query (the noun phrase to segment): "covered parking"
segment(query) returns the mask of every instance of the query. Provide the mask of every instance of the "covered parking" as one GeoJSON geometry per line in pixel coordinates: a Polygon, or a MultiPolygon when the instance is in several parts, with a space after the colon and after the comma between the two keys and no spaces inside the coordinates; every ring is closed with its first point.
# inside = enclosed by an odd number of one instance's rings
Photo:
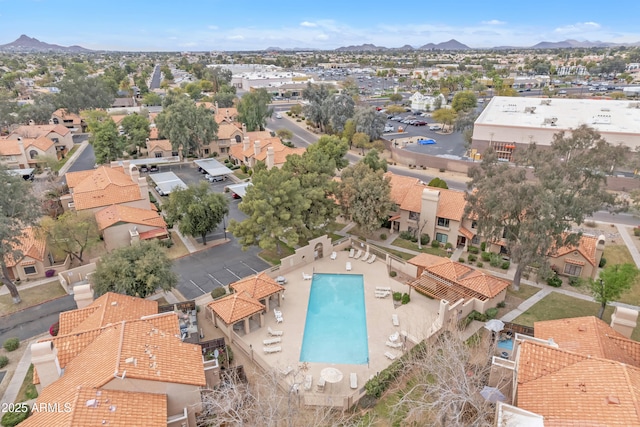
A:
{"type": "Polygon", "coordinates": [[[214,159],[200,159],[193,161],[197,166],[213,177],[222,177],[226,178],[228,174],[229,175],[234,172],[221,163],[214,159]]]}
{"type": "Polygon", "coordinates": [[[178,189],[186,189],[187,185],[173,172],[164,172],[160,173],[149,175],[156,185],[156,190],[161,196],[168,195],[177,188],[178,189]]]}
{"type": "Polygon", "coordinates": [[[253,185],[249,182],[245,182],[247,183],[236,184],[225,187],[232,193],[236,195],[241,198],[245,197],[248,186],[253,185]]]}

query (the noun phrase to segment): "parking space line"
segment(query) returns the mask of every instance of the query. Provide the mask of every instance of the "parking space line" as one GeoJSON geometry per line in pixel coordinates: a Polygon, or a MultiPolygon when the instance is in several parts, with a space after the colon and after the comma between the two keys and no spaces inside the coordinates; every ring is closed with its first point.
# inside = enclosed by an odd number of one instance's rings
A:
{"type": "Polygon", "coordinates": [[[241,277],[236,274],[232,271],[226,267],[223,268],[225,269],[232,274],[238,279],[241,279],[241,277]]]}
{"type": "Polygon", "coordinates": [[[206,292],[192,280],[188,280],[204,294],[206,294],[206,292]]]}
{"type": "Polygon", "coordinates": [[[224,286],[223,283],[222,283],[216,278],[212,275],[208,273],[207,273],[210,278],[217,282],[220,286],[224,286]]]}
{"type": "Polygon", "coordinates": [[[256,273],[257,275],[258,271],[254,269],[243,261],[240,261],[240,263],[244,265],[254,272],[255,273],[256,273]]]}

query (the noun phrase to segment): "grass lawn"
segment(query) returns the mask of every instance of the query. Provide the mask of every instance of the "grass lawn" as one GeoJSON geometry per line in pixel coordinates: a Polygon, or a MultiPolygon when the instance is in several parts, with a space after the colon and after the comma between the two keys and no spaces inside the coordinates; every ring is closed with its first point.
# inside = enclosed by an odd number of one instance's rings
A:
{"type": "Polygon", "coordinates": [[[293,254],[295,251],[294,249],[288,246],[283,243],[280,243],[281,252],[282,253],[278,254],[277,249],[269,250],[263,250],[257,255],[272,265],[278,265],[281,263],[281,259],[288,256],[293,254]]]}
{"type": "Polygon", "coordinates": [[[185,256],[189,254],[188,250],[180,238],[173,230],[170,233],[173,244],[172,248],[164,248],[165,253],[169,259],[176,259],[180,257],[185,256]]]}
{"type": "Polygon", "coordinates": [[[242,172],[241,169],[237,169],[233,171],[234,175],[239,178],[239,179],[244,180],[250,177],[251,176],[247,174],[242,172]]]}
{"type": "MultiPolygon", "coordinates": [[[[626,245],[606,245],[603,256],[607,261],[607,265],[614,265],[628,263],[635,264],[631,255],[626,245]]],[[[640,275],[639,275],[630,289],[621,295],[618,301],[633,305],[640,306],[640,275]]]]}
{"type": "MultiPolygon", "coordinates": [[[[527,326],[533,326],[534,321],[550,320],[587,316],[591,315],[596,316],[599,310],[599,304],[568,296],[553,291],[552,293],[533,306],[528,310],[514,320],[513,323],[519,324],[527,326]]],[[[614,306],[607,306],[602,319],[609,325],[614,310],[614,306]]],[[[631,337],[634,340],[640,340],[640,328],[636,328],[631,337]]]]}
{"type": "Polygon", "coordinates": [[[397,257],[406,260],[408,260],[414,257],[415,255],[398,250],[392,249],[385,247],[378,246],[372,243],[368,243],[376,247],[381,250],[389,253],[392,254],[397,257]]]}
{"type": "Polygon", "coordinates": [[[35,287],[21,290],[19,285],[18,289],[22,302],[19,304],[14,304],[10,295],[11,294],[1,295],[0,298],[0,315],[10,314],[55,298],[61,297],[67,295],[59,283],[57,279],[52,281],[52,282],[35,287]]]}
{"type": "Polygon", "coordinates": [[[402,248],[430,254],[443,257],[447,257],[448,255],[446,250],[441,248],[433,248],[430,244],[422,245],[422,250],[419,249],[417,244],[409,240],[403,239],[398,237],[391,243],[395,246],[402,248]]]}
{"type": "Polygon", "coordinates": [[[79,146],[80,145],[75,145],[66,155],[64,159],[59,160],[58,162],[53,169],[57,172],[63,167],[71,156],[78,150],[79,146]]]}
{"type": "Polygon", "coordinates": [[[507,294],[520,299],[523,301],[529,298],[541,290],[540,288],[522,283],[521,283],[518,291],[513,290],[512,286],[507,287],[507,294]]]}
{"type": "Polygon", "coordinates": [[[16,398],[15,403],[21,402],[37,398],[38,397],[38,393],[34,384],[33,383],[33,364],[31,364],[27,372],[24,380],[19,390],[18,394],[16,398]]]}

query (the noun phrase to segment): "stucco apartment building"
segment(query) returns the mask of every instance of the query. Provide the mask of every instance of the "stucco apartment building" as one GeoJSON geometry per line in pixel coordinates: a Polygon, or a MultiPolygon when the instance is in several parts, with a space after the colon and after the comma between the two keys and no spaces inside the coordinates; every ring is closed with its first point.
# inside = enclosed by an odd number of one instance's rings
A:
{"type": "Polygon", "coordinates": [[[561,131],[568,132],[584,124],[596,129],[608,143],[615,145],[621,144],[635,151],[640,147],[640,102],[593,99],[536,98],[532,97],[507,97],[495,96],[491,100],[475,122],[471,147],[481,154],[489,147],[493,147],[500,158],[510,161],[515,150],[524,149],[533,143],[543,147],[551,144],[554,135],[561,131]]]}
{"type": "Polygon", "coordinates": [[[196,425],[195,417],[201,406],[200,389],[206,385],[205,367],[200,346],[181,342],[179,320],[175,312],[159,314],[157,302],[109,292],[95,300],[87,284],[76,296],[79,309],[60,313],[59,335],[42,339],[31,346],[32,360],[34,367],[34,380],[39,392],[36,405],[58,405],[61,410],[34,412],[21,426],[70,426],[90,425],[179,427],[196,425]]]}
{"type": "Polygon", "coordinates": [[[235,144],[230,147],[230,156],[236,165],[244,164],[249,167],[253,167],[259,162],[265,163],[268,169],[275,167],[281,168],[286,161],[286,156],[294,154],[301,155],[307,150],[304,148],[291,148],[284,145],[278,137],[271,137],[270,133],[266,131],[256,131],[254,132],[247,132],[242,144],[235,144]]]}
{"type": "Polygon", "coordinates": [[[166,223],[150,202],[148,184],[146,178],[140,177],[138,168],[127,161],[122,161],[123,165],[118,167],[117,162],[110,166],[101,166],[93,170],[66,173],[66,178],[70,193],[61,197],[62,206],[65,210],[90,211],[94,214],[108,251],[125,246],[140,240],[159,238],[166,238],[168,234],[166,223]]]}
{"type": "Polygon", "coordinates": [[[65,127],[61,125],[39,125],[31,124],[24,126],[20,126],[10,133],[6,138],[0,139],[0,161],[9,168],[18,168],[22,169],[35,166],[38,162],[40,156],[51,156],[58,159],[63,158],[73,147],[73,141],[71,132],[65,127]]]}
{"type": "Polygon", "coordinates": [[[19,258],[14,258],[11,254],[7,254],[4,259],[5,264],[8,270],[8,275],[10,280],[22,280],[35,279],[45,277],[47,271],[53,269],[58,271],[67,269],[70,264],[70,258],[67,254],[63,259],[57,261],[47,246],[46,237],[38,235],[32,226],[24,229],[15,248],[19,250],[23,255],[19,258]]]}

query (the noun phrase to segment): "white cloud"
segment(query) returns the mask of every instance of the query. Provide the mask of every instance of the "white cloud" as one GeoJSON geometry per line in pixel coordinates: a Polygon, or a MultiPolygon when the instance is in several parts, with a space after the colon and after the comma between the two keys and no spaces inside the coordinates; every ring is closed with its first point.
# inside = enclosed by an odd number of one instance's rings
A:
{"type": "Polygon", "coordinates": [[[300,23],[300,26],[304,27],[308,27],[312,28],[313,27],[317,27],[317,24],[312,22],[306,21],[304,21],[300,23]]]}
{"type": "Polygon", "coordinates": [[[323,33],[324,34],[317,34],[319,35],[315,36],[315,40],[319,40],[324,41],[329,39],[329,36],[323,33]]]}
{"type": "Polygon", "coordinates": [[[208,25],[207,28],[211,30],[218,30],[219,28],[218,26],[214,25],[208,25]]]}
{"type": "Polygon", "coordinates": [[[601,25],[595,22],[589,21],[590,22],[585,22],[572,24],[556,28],[553,32],[561,34],[576,33],[582,33],[580,32],[599,30],[601,27],[601,25]]]}
{"type": "Polygon", "coordinates": [[[506,22],[495,19],[491,19],[493,20],[484,21],[480,22],[483,24],[488,25],[502,25],[506,23],[506,22]]]}
{"type": "Polygon", "coordinates": [[[240,35],[235,35],[227,37],[229,38],[227,39],[231,40],[244,40],[245,38],[244,36],[240,35]]]}

